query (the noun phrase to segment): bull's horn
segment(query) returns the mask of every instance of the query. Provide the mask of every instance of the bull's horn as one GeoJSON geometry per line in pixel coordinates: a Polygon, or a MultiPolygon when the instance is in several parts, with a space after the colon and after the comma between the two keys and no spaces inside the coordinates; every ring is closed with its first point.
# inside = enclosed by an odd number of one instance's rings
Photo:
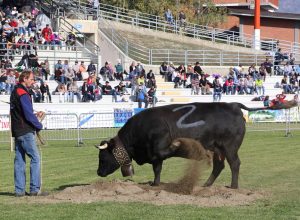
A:
{"type": "Polygon", "coordinates": [[[95,147],[101,150],[106,149],[108,146],[108,144],[106,143],[102,145],[95,145],[95,147]]]}

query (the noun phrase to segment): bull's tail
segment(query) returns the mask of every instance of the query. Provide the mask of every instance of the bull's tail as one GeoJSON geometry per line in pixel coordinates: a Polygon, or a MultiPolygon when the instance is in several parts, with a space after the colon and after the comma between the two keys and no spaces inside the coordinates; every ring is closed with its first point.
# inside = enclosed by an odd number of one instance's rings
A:
{"type": "Polygon", "coordinates": [[[269,109],[269,107],[265,107],[253,108],[249,108],[243,104],[241,103],[237,103],[240,108],[248,111],[254,111],[265,110],[269,109]]]}

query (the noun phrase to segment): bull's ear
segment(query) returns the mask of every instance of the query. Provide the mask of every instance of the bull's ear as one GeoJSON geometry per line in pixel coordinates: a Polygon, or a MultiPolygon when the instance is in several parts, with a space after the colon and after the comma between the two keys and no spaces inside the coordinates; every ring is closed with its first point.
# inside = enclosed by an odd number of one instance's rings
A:
{"type": "Polygon", "coordinates": [[[108,146],[108,145],[106,142],[105,144],[100,145],[96,145],[94,146],[100,150],[106,149],[108,146]]]}

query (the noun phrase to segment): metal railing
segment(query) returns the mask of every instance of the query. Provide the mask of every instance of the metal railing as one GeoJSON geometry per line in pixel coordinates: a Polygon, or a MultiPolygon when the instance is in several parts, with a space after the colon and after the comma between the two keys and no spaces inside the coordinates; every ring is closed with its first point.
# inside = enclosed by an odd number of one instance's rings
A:
{"type": "MultiPolygon", "coordinates": [[[[115,124],[115,112],[104,112],[102,113],[82,113],[78,115],[74,113],[60,114],[47,114],[43,122],[43,126],[44,128],[41,133],[42,137],[47,141],[76,141],[78,146],[86,141],[94,140],[98,141],[102,139],[107,139],[115,136],[120,127],[115,124]]],[[[284,131],[287,136],[291,131],[300,129],[300,118],[298,109],[283,110],[282,120],[276,122],[256,121],[247,123],[246,125],[249,132],[256,131],[284,131]]],[[[11,142],[11,136],[9,124],[9,114],[0,114],[0,144],[6,144],[11,142]]]]}
{"type": "MultiPolygon", "coordinates": [[[[74,11],[79,12],[84,19],[88,19],[88,17],[96,17],[100,16],[105,19],[112,20],[154,30],[181,34],[195,38],[210,40],[214,42],[222,42],[230,45],[234,45],[251,48],[254,47],[254,34],[242,34],[238,32],[224,29],[210,27],[187,22],[183,26],[179,20],[174,20],[172,24],[167,23],[164,18],[160,16],[139,12],[101,3],[99,5],[98,9],[93,8],[88,4],[79,0],[75,0],[62,3],[66,9],[68,9],[73,16],[74,11]]],[[[271,38],[262,37],[261,42],[261,50],[276,50],[280,47],[285,51],[291,52],[296,54],[300,54],[300,44],[296,42],[293,42],[271,38]]]]}
{"type": "MultiPolygon", "coordinates": [[[[107,38],[121,50],[125,54],[134,60],[138,60],[145,64],[154,65],[159,65],[165,61],[169,62],[171,61],[175,64],[183,64],[187,65],[199,61],[201,65],[214,66],[232,66],[241,64],[244,65],[249,65],[253,64],[258,65],[265,61],[266,55],[262,54],[249,54],[238,52],[232,52],[217,50],[196,50],[162,49],[151,49],[137,44],[129,41],[124,37],[116,30],[113,27],[106,19],[99,18],[98,26],[100,31],[107,36],[107,38]]],[[[271,63],[273,58],[270,57],[271,63]]]]}

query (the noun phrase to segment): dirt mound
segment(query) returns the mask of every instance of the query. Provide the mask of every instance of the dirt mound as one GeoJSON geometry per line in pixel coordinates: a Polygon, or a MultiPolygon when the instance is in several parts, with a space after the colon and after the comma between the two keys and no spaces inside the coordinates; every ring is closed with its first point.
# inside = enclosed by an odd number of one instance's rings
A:
{"type": "Polygon", "coordinates": [[[151,187],[148,183],[140,184],[130,181],[112,181],[108,182],[100,181],[90,185],[69,187],[59,192],[46,197],[38,197],[33,200],[27,200],[39,203],[57,203],[61,202],[84,203],[88,203],[100,201],[132,202],[143,202],[157,205],[188,204],[204,207],[232,206],[241,205],[246,205],[264,197],[263,193],[250,190],[240,190],[242,189],[235,190],[224,187],[203,187],[195,186],[191,192],[183,194],[174,192],[174,189],[180,185],[173,183],[163,183],[159,186],[151,187]]]}

